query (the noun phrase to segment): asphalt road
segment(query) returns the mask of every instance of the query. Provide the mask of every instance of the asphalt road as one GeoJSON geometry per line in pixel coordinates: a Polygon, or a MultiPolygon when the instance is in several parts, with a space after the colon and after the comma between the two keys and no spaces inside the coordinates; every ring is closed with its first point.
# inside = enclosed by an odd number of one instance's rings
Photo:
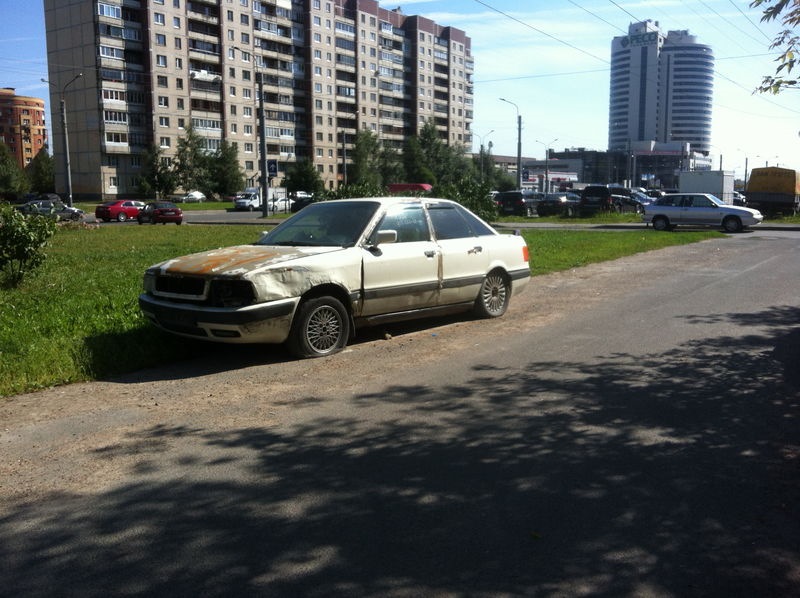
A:
{"type": "Polygon", "coordinates": [[[765,230],[685,247],[676,247],[535,279],[504,318],[485,322],[458,318],[371,331],[344,353],[320,360],[291,361],[278,349],[220,349],[178,367],[11,398],[0,409],[0,595],[15,596],[551,596],[800,596],[800,293],[800,234],[765,230]]]}

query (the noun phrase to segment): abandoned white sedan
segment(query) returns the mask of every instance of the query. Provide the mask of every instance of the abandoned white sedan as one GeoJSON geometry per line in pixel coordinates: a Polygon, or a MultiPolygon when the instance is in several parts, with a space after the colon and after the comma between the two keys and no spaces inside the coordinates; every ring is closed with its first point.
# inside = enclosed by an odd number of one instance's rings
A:
{"type": "Polygon", "coordinates": [[[341,350],[360,325],[471,310],[481,317],[497,317],[505,314],[511,296],[521,290],[530,279],[528,249],[522,236],[499,233],[458,203],[442,199],[393,197],[328,201],[312,204],[277,226],[253,245],[224,248],[167,260],[146,270],[143,291],[138,301],[145,316],[160,328],[179,335],[229,343],[286,343],[293,354],[302,357],[324,356],[341,350]]]}

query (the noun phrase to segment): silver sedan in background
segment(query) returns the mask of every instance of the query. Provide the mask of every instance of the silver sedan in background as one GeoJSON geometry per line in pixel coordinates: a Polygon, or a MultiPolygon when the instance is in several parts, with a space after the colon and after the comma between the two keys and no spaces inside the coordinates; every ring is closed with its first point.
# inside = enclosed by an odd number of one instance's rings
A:
{"type": "Polygon", "coordinates": [[[643,218],[644,223],[652,224],[655,230],[670,230],[679,225],[690,225],[715,226],[723,228],[727,232],[738,232],[747,227],[759,224],[763,221],[763,216],[758,210],[726,204],[714,195],[702,193],[674,193],[665,195],[645,207],[643,218]]]}

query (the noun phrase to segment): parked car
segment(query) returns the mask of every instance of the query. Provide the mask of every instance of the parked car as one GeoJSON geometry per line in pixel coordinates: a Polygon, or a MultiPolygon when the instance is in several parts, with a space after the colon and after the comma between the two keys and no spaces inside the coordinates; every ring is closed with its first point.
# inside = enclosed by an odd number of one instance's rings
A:
{"type": "Polygon", "coordinates": [[[291,209],[294,202],[292,199],[286,197],[282,198],[276,198],[271,201],[269,205],[270,212],[282,212],[284,213],[292,211],[291,209]]]}
{"type": "Polygon", "coordinates": [[[170,223],[182,224],[183,218],[182,210],[175,203],[164,201],[148,202],[145,207],[140,212],[137,218],[139,224],[150,223],[154,224],[161,223],[163,224],[170,223]]]}
{"type": "Polygon", "coordinates": [[[506,191],[497,193],[494,197],[500,215],[512,215],[530,217],[537,216],[536,210],[538,201],[544,197],[544,193],[527,190],[518,191],[506,191]]]}
{"type": "Polygon", "coordinates": [[[536,207],[537,213],[540,217],[555,215],[572,217],[577,215],[580,202],[580,196],[570,192],[561,192],[557,193],[549,193],[539,200],[536,207]]]}
{"type": "Polygon", "coordinates": [[[694,193],[678,193],[666,195],[655,202],[645,207],[643,221],[653,225],[654,229],[662,231],[674,229],[677,225],[694,225],[719,226],[728,232],[737,232],[748,226],[754,226],[763,222],[763,216],[758,210],[726,204],[716,197],[710,194],[694,193]]]}
{"type": "Polygon", "coordinates": [[[148,268],[144,276],[144,291],[138,299],[143,314],[156,326],[182,336],[229,343],[287,343],[291,352],[300,357],[321,357],[342,350],[358,326],[438,314],[473,310],[478,316],[491,318],[504,315],[511,297],[523,289],[530,277],[528,249],[521,235],[500,234],[460,204],[446,199],[399,197],[342,199],[315,203],[282,222],[254,244],[224,248],[171,259],[148,268]]]}
{"type": "Polygon", "coordinates": [[[36,199],[14,207],[24,214],[29,215],[35,214],[55,217],[57,221],[80,221],[84,216],[84,211],[77,208],[68,206],[61,201],[56,194],[51,194],[57,199],[36,199]]]}
{"type": "Polygon", "coordinates": [[[139,212],[146,204],[141,201],[129,200],[115,200],[105,202],[95,207],[95,215],[96,219],[108,222],[112,220],[123,222],[129,219],[134,219],[138,216],[139,212]]]}
{"type": "Polygon", "coordinates": [[[594,215],[600,212],[609,212],[613,211],[616,199],[612,190],[608,185],[600,185],[595,184],[587,185],[581,192],[581,198],[579,206],[579,215],[584,217],[594,215]]]}
{"type": "Polygon", "coordinates": [[[182,197],[180,201],[186,203],[195,203],[202,202],[206,200],[206,196],[202,192],[198,191],[191,191],[182,197]]]}

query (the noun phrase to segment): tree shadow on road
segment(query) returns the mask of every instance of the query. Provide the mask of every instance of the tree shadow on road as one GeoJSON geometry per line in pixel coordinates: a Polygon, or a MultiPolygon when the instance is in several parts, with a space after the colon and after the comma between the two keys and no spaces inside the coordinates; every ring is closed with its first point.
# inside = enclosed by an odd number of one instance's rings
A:
{"type": "Polygon", "coordinates": [[[0,587],[5,595],[290,596],[790,596],[800,590],[800,487],[798,483],[800,388],[797,378],[800,308],[779,307],[759,314],[721,314],[701,319],[719,323],[730,336],[703,339],[664,353],[644,355],[613,354],[592,365],[557,360],[532,362],[522,371],[482,365],[463,383],[433,388],[407,383],[349,398],[365,417],[322,417],[294,427],[259,426],[225,431],[160,426],[129,436],[124,444],[97,449],[94,459],[136,456],[129,484],[96,494],[55,494],[42,501],[7,506],[0,522],[0,587]],[[398,415],[385,420],[369,416],[380,405],[393,405],[398,415]]]}

